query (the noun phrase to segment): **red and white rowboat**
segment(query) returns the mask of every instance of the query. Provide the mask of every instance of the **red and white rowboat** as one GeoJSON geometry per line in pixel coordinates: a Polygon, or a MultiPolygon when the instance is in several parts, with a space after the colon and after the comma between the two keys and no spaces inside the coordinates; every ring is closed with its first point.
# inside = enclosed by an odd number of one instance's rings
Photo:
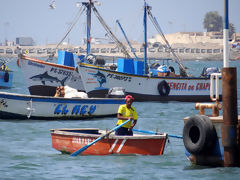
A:
{"type": "MultiPolygon", "coordinates": [[[[125,155],[129,154],[148,155],[161,155],[163,154],[167,138],[167,134],[166,133],[155,135],[149,135],[135,134],[132,136],[115,136],[113,132],[112,134],[97,142],[81,153],[83,155],[101,155],[120,154],[125,155]]],[[[51,129],[52,143],[52,147],[59,151],[63,153],[72,153],[76,151],[92,142],[102,135],[108,132],[94,128],[79,128],[77,129],[51,129]]]]}

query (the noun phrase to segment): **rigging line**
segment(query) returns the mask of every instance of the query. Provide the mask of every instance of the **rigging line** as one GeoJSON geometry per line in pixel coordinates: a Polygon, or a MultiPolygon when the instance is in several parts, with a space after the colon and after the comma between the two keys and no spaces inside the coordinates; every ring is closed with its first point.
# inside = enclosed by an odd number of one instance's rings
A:
{"type": "Polygon", "coordinates": [[[120,42],[110,29],[101,16],[95,7],[96,6],[92,6],[94,12],[99,21],[103,26],[104,28],[108,33],[109,36],[110,34],[112,41],[113,39],[115,43],[121,48],[123,52],[127,57],[127,58],[131,58],[131,57],[127,51],[126,47],[120,42]]]}
{"type": "Polygon", "coordinates": [[[188,76],[186,71],[183,65],[181,64],[180,59],[174,52],[169,43],[165,37],[156,19],[157,18],[154,18],[151,12],[151,11],[148,10],[148,14],[150,18],[150,19],[155,27],[157,31],[158,31],[168,47],[168,48],[171,52],[175,58],[175,62],[179,65],[181,72],[182,70],[182,75],[184,76],[188,76]]]}
{"type": "Polygon", "coordinates": [[[79,19],[81,15],[85,10],[85,6],[83,10],[82,6],[83,7],[82,5],[78,12],[75,18],[74,19],[73,23],[72,23],[68,29],[67,33],[65,35],[62,39],[57,45],[56,47],[57,49],[60,44],[61,44],[71,31],[72,29],[75,25],[79,19]]]}

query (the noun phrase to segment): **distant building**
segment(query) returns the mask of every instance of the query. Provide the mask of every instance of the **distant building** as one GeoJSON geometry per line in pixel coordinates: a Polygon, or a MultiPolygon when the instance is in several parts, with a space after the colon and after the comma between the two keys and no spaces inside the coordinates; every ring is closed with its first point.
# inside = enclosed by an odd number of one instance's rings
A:
{"type": "Polygon", "coordinates": [[[234,33],[232,36],[233,43],[234,42],[236,42],[240,43],[240,33],[234,33]]]}
{"type": "Polygon", "coordinates": [[[223,39],[223,32],[206,32],[206,34],[209,38],[210,36],[210,39],[223,39]]]}
{"type": "MultiPolygon", "coordinates": [[[[169,43],[172,44],[188,44],[205,43],[211,43],[222,44],[223,40],[223,36],[222,32],[177,32],[179,33],[170,34],[166,34],[165,36],[169,43]]],[[[158,34],[155,36],[156,42],[164,43],[162,37],[158,34]]]]}
{"type": "Polygon", "coordinates": [[[16,44],[22,46],[33,46],[34,44],[34,42],[32,38],[30,37],[17,37],[16,40],[16,44]]]}
{"type": "MultiPolygon", "coordinates": [[[[113,44],[115,43],[107,38],[101,38],[95,37],[97,38],[91,38],[90,42],[92,43],[90,44],[113,44]]],[[[82,43],[83,45],[87,44],[87,39],[85,38],[84,37],[82,43]]]]}

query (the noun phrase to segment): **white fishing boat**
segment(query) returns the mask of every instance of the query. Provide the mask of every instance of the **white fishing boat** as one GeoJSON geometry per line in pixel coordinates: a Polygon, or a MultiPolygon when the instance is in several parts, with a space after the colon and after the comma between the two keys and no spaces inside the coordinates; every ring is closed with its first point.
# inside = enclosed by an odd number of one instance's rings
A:
{"type": "MultiPolygon", "coordinates": [[[[110,89],[114,87],[121,87],[125,89],[126,94],[130,94],[134,96],[135,100],[140,101],[195,101],[193,102],[211,101],[209,96],[210,90],[210,80],[211,68],[209,73],[206,70],[204,76],[195,77],[188,75],[185,68],[181,63],[179,59],[170,46],[161,30],[161,29],[155,18],[151,12],[151,8],[145,1],[144,10],[144,28],[145,32],[144,55],[144,61],[137,61],[130,58],[124,59],[118,59],[117,66],[117,71],[108,70],[98,66],[84,62],[79,63],[78,66],[83,82],[85,90],[90,97],[105,97],[110,89]],[[154,25],[165,41],[169,51],[171,51],[176,63],[178,64],[180,71],[177,75],[172,67],[169,68],[164,65],[155,64],[149,65],[147,63],[147,26],[146,28],[147,20],[147,15],[149,16],[154,25]]],[[[222,89],[219,89],[221,99],[222,89]]],[[[219,70],[213,68],[214,72],[219,70]]],[[[221,84],[221,79],[219,83],[221,84]]]]}
{"type": "MultiPolygon", "coordinates": [[[[32,95],[50,96],[54,96],[56,89],[57,86],[63,86],[67,85],[79,91],[84,91],[84,86],[83,88],[82,80],[80,74],[75,71],[74,60],[73,58],[62,58],[61,57],[62,61],[68,60],[67,64],[66,62],[60,63],[54,63],[41,60],[33,58],[23,55],[21,55],[18,60],[18,65],[21,69],[27,85],[30,93],[32,95]]],[[[67,54],[69,52],[63,52],[67,54]]],[[[60,59],[59,56],[58,59],[60,59]]]]}
{"type": "MultiPolygon", "coordinates": [[[[80,74],[76,72],[76,60],[90,62],[95,64],[99,63],[105,65],[105,59],[98,59],[93,61],[92,57],[96,57],[91,54],[90,40],[91,38],[90,33],[91,25],[90,21],[91,17],[91,9],[93,8],[95,13],[106,30],[110,34],[112,39],[123,49],[126,54],[127,52],[123,45],[113,34],[110,29],[103,20],[94,5],[95,1],[88,0],[90,2],[83,2],[79,3],[79,6],[82,5],[74,21],[71,25],[69,29],[63,39],[58,43],[57,47],[61,44],[76,23],[82,13],[86,11],[88,21],[87,26],[87,45],[86,56],[83,55],[79,56],[71,52],[63,51],[58,51],[58,59],[57,63],[53,63],[29,57],[21,54],[19,55],[18,64],[22,71],[26,81],[29,91],[31,95],[52,96],[55,94],[57,86],[63,86],[67,85],[79,91],[85,91],[80,74]]],[[[106,65],[105,68],[112,68],[106,65]]],[[[54,56],[54,54],[51,55],[54,56]]]]}
{"type": "Polygon", "coordinates": [[[109,70],[96,66],[90,65],[82,62],[79,66],[79,71],[83,80],[84,85],[89,97],[105,97],[108,93],[110,88],[119,86],[124,88],[126,94],[130,94],[134,96],[135,100],[140,101],[184,101],[195,102],[210,101],[209,93],[210,91],[210,78],[190,77],[154,77],[146,75],[140,75],[124,73],[109,70]]]}
{"type": "Polygon", "coordinates": [[[98,117],[115,116],[117,112],[119,105],[126,103],[123,98],[75,98],[53,97],[43,96],[27,95],[11,93],[4,92],[0,92],[0,119],[49,119],[79,119],[88,119],[98,117]]]}

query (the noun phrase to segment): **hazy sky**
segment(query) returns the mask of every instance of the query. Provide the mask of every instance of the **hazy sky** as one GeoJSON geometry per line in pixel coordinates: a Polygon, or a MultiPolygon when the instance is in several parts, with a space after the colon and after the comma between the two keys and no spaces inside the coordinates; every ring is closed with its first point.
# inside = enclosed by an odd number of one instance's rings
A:
{"type": "MultiPolygon", "coordinates": [[[[49,8],[49,4],[51,4],[52,0],[0,0],[0,43],[4,42],[5,38],[10,41],[15,41],[16,37],[28,36],[32,37],[37,44],[47,44],[58,43],[63,37],[70,24],[74,19],[79,9],[76,5],[77,0],[55,0],[56,8],[53,10],[49,8]]],[[[179,32],[204,32],[203,25],[203,20],[206,13],[212,11],[217,11],[223,18],[224,14],[224,0],[147,0],[147,2],[152,8],[152,13],[157,19],[162,29],[165,34],[179,32]]],[[[123,40],[123,36],[115,22],[117,18],[119,19],[129,39],[140,41],[143,41],[143,0],[98,0],[101,2],[101,6],[96,6],[100,14],[119,39],[123,40]]],[[[82,40],[85,36],[86,32],[85,23],[86,25],[86,15],[84,12],[68,37],[71,44],[81,44],[82,40]]],[[[237,32],[240,32],[240,0],[229,0],[229,21],[234,24],[237,32]]],[[[106,33],[105,31],[98,21],[93,12],[92,23],[92,37],[99,37],[104,38],[106,33]]],[[[148,37],[154,36],[157,33],[150,21],[148,21],[148,37]]]]}

